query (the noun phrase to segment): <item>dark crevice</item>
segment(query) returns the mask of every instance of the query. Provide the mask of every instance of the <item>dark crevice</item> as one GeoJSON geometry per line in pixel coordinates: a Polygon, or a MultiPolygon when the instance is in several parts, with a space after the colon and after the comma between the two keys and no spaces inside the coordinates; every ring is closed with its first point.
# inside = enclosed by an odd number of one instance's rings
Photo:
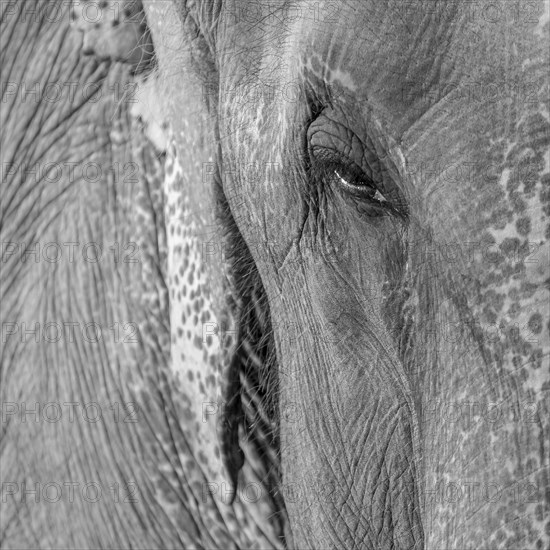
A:
{"type": "Polygon", "coordinates": [[[284,522],[286,518],[286,511],[281,490],[278,399],[278,369],[267,295],[260,276],[249,249],[241,235],[224,194],[219,171],[215,188],[217,204],[217,215],[226,236],[227,268],[229,272],[227,279],[228,313],[235,322],[237,340],[229,358],[224,378],[223,397],[225,403],[224,412],[220,421],[221,445],[224,464],[236,489],[239,472],[244,464],[245,456],[239,444],[239,426],[243,429],[247,442],[252,446],[254,454],[260,459],[264,471],[255,471],[267,490],[275,510],[273,521],[282,522],[276,526],[283,543],[284,522]]]}

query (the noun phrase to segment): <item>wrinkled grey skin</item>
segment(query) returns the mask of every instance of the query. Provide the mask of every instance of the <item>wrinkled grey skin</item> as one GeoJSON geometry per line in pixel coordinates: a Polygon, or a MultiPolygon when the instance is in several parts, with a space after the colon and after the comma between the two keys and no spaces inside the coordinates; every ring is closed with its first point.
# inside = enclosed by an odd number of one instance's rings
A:
{"type": "MultiPolygon", "coordinates": [[[[289,522],[284,527],[287,544],[297,548],[545,548],[549,545],[548,262],[548,30],[539,1],[514,13],[505,2],[489,13],[458,2],[434,13],[432,4],[358,2],[295,4],[264,18],[238,16],[244,2],[192,4],[145,1],[165,102],[189,185],[180,191],[195,205],[210,206],[201,163],[216,161],[233,219],[250,250],[268,297],[278,362],[282,484],[297,491],[284,493],[289,522]],[[376,183],[384,205],[370,193],[352,191],[340,179],[353,180],[356,165],[376,183]],[[261,177],[249,177],[249,163],[256,163],[261,177]]],[[[147,176],[128,186],[104,178],[96,188],[83,180],[67,188],[65,179],[54,187],[19,176],[2,180],[2,240],[119,241],[139,239],[147,258],[137,271],[127,266],[12,262],[2,276],[3,321],[59,318],[134,321],[145,336],[136,347],[2,343],[1,401],[136,401],[148,422],[87,425],[76,423],[2,424],[2,481],[101,480],[105,485],[135,481],[143,498],[125,507],[108,500],[52,504],[3,500],[1,530],[5,547],[266,547],[282,543],[269,509],[219,502],[203,493],[203,483],[213,479],[200,468],[219,457],[199,457],[200,441],[189,435],[185,391],[171,377],[181,359],[170,355],[170,338],[177,330],[169,315],[162,200],[147,176]],[[144,202],[136,189],[153,189],[144,202]]],[[[130,108],[108,94],[98,102],[41,103],[34,111],[16,97],[2,104],[2,161],[22,158],[83,161],[92,158],[107,166],[134,158],[136,147],[154,151],[126,111],[130,108]]],[[[87,57],[67,37],[67,24],[56,26],[2,20],[2,67],[8,66],[9,80],[96,80],[105,86],[134,80],[128,66],[87,57]],[[45,52],[25,64],[31,50],[45,52]]],[[[219,265],[209,274],[213,293],[221,304],[219,265]]],[[[141,175],[159,170],[154,158],[146,157],[141,175]]]]}
{"type": "MultiPolygon", "coordinates": [[[[281,416],[281,454],[283,483],[303,489],[300,498],[286,500],[295,547],[427,548],[548,547],[549,408],[548,239],[549,126],[548,113],[548,13],[542,1],[513,8],[504,1],[487,10],[465,2],[436,7],[427,2],[341,2],[335,15],[332,4],[320,2],[317,21],[309,3],[293,2],[260,16],[243,15],[245,1],[190,5],[175,1],[183,26],[180,51],[189,51],[192,64],[182,64],[182,80],[192,71],[213,90],[207,112],[216,123],[212,140],[220,139],[217,155],[224,191],[241,234],[249,246],[269,299],[280,376],[279,408],[297,413],[281,416]],[[340,180],[354,178],[352,165],[376,182],[386,204],[349,190],[340,180]],[[290,337],[285,327],[300,327],[299,337],[290,337]],[[260,177],[250,177],[249,164],[257,165],[260,177]]],[[[155,43],[163,42],[162,2],[150,2],[148,14],[155,43]]]]}
{"type": "MultiPolygon", "coordinates": [[[[128,65],[115,64],[82,54],[80,37],[70,31],[67,5],[34,2],[34,14],[23,14],[22,3],[2,3],[2,240],[17,243],[19,253],[2,257],[2,321],[33,329],[39,322],[38,337],[4,336],[1,346],[2,452],[1,456],[2,484],[1,520],[2,548],[56,547],[122,547],[179,542],[177,531],[152,497],[157,477],[162,450],[146,444],[137,452],[140,442],[153,440],[155,421],[163,412],[163,399],[169,396],[158,379],[161,370],[152,366],[166,364],[169,335],[165,322],[167,303],[157,265],[162,266],[163,230],[159,223],[156,238],[154,218],[162,214],[160,187],[143,175],[162,169],[157,158],[141,156],[145,141],[138,124],[129,115],[131,104],[119,99],[134,81],[128,65]],[[104,337],[113,323],[121,322],[122,334],[117,343],[107,337],[98,344],[83,339],[78,328],[71,344],[67,339],[44,341],[42,329],[47,322],[87,324],[93,321],[102,327],[104,337]],[[119,241],[122,247],[131,240],[141,247],[140,263],[114,262],[108,247],[119,241]],[[124,422],[130,412],[121,407],[117,422],[109,404],[140,403],[152,422],[124,422]],[[123,344],[127,321],[156,334],[156,347],[141,339],[137,344],[123,344]],[[74,250],[72,262],[65,253],[59,261],[46,262],[42,255],[46,243],[58,243],[63,251],[74,250]],[[96,242],[110,258],[90,263],[83,260],[82,246],[96,242]],[[108,421],[83,422],[83,405],[97,402],[108,421]],[[102,484],[103,495],[95,504],[82,498],[81,491],[86,483],[102,484]],[[46,403],[58,404],[63,414],[59,421],[45,422],[43,412],[46,403]],[[19,246],[25,243],[30,249],[38,242],[38,256],[22,262],[19,246]],[[101,169],[101,178],[86,178],[82,168],[94,161],[101,169]],[[26,97],[3,84],[14,82],[36,92],[26,97]],[[56,97],[54,88],[50,88],[50,102],[43,97],[48,83],[58,83],[64,94],[56,97]],[[46,161],[63,169],[61,177],[47,176],[46,161]],[[107,486],[119,483],[118,505],[107,486]],[[22,166],[39,167],[35,175],[24,173],[22,166]],[[24,403],[27,411],[37,409],[39,414],[20,415],[24,403]],[[22,496],[23,489],[34,490],[38,482],[38,493],[22,496]],[[137,504],[123,504],[131,491],[137,504]],[[48,503],[42,491],[50,482],[51,486],[48,503]],[[148,375],[152,376],[149,388],[140,382],[148,375]],[[125,168],[140,164],[131,177],[125,168]],[[72,422],[69,416],[70,402],[74,403],[72,422]],[[138,206],[135,202],[142,196],[148,197],[138,206]],[[119,162],[120,172],[109,171],[119,162]],[[158,237],[158,247],[148,245],[158,237]],[[16,170],[6,169],[11,162],[16,170]],[[56,487],[61,491],[57,502],[56,487]],[[10,487],[17,495],[9,496],[10,487]]],[[[88,410],[92,419],[98,414],[92,407],[88,410]]],[[[56,419],[54,407],[45,413],[56,419]]],[[[98,496],[90,491],[90,501],[98,496]]]]}

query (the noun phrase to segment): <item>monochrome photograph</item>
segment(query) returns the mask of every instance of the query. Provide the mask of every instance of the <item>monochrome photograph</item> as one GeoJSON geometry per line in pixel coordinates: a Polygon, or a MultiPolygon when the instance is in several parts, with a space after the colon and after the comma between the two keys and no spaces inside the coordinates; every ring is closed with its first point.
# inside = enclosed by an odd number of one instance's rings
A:
{"type": "Polygon", "coordinates": [[[550,550],[550,0],[0,0],[0,407],[0,548],[8,550],[239,550],[550,550]]]}

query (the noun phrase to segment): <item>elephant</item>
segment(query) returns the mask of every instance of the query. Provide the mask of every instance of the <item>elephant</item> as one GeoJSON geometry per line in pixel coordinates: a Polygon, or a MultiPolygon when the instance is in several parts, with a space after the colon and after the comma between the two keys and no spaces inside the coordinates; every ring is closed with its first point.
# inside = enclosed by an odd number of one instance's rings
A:
{"type": "Polygon", "coordinates": [[[404,2],[363,0],[274,2],[161,0],[38,2],[11,1],[1,4],[2,54],[2,341],[0,374],[2,401],[2,545],[8,548],[428,548],[432,549],[547,548],[550,542],[549,263],[549,3],[404,2]]]}

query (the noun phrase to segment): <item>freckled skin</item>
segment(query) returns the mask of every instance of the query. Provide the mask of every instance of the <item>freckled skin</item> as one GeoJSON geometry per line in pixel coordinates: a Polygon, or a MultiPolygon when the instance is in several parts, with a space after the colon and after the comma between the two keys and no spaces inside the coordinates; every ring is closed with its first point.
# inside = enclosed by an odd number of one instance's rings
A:
{"type": "MultiPolygon", "coordinates": [[[[209,529],[208,535],[218,545],[229,544],[229,536],[247,548],[256,544],[269,546],[271,542],[258,532],[255,523],[244,523],[243,518],[247,506],[266,507],[265,496],[259,501],[238,500],[231,508],[227,496],[231,489],[230,482],[222,470],[216,427],[220,411],[218,403],[222,403],[220,392],[221,382],[220,374],[223,359],[220,341],[224,338],[225,347],[230,349],[232,341],[217,333],[219,325],[211,291],[211,283],[207,272],[212,266],[207,263],[203,251],[201,219],[195,215],[185,187],[187,183],[173,146],[166,160],[166,176],[163,183],[165,200],[165,216],[167,221],[168,273],[176,273],[172,276],[168,275],[168,286],[171,298],[170,306],[172,323],[172,359],[170,368],[177,381],[178,392],[173,398],[180,402],[182,418],[181,428],[189,447],[189,451],[197,462],[196,472],[184,470],[184,474],[189,481],[195,479],[203,521],[219,527],[209,529]],[[210,496],[206,483],[211,483],[217,494],[210,496]],[[178,394],[187,398],[181,402],[178,394]]],[[[249,467],[261,470],[261,463],[256,455],[247,452],[249,467]]],[[[197,534],[197,541],[204,535],[197,534]]]]}
{"type": "Polygon", "coordinates": [[[89,0],[79,0],[71,3],[70,15],[72,24],[82,32],[82,50],[85,55],[92,55],[102,60],[111,59],[130,64],[135,72],[143,71],[152,61],[153,51],[151,40],[145,20],[141,0],[108,0],[104,2],[100,2],[89,0]]]}

